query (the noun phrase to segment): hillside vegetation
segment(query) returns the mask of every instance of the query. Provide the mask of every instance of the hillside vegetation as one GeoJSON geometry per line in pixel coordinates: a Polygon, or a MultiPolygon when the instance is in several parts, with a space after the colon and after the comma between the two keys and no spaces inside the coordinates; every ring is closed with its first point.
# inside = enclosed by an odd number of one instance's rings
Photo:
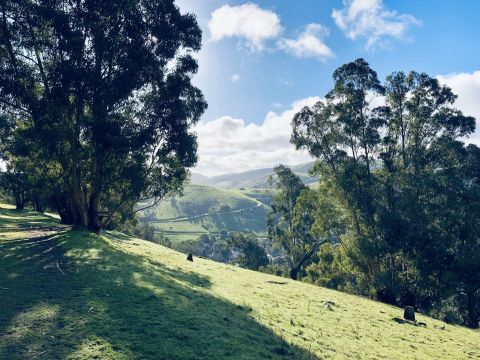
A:
{"type": "Polygon", "coordinates": [[[271,197],[271,190],[244,190],[224,189],[206,186],[194,185],[185,186],[183,195],[172,197],[161,202],[152,210],[147,210],[142,216],[148,215],[153,226],[171,240],[173,244],[189,240],[196,240],[201,234],[218,234],[220,230],[235,231],[248,231],[262,234],[266,233],[266,218],[271,197]]]}
{"type": "Polygon", "coordinates": [[[480,359],[479,332],[448,324],[419,315],[417,319],[427,325],[419,326],[401,322],[401,309],[347,294],[197,258],[192,262],[185,261],[185,255],[155,244],[128,237],[118,233],[106,233],[102,236],[60,228],[54,218],[27,211],[19,212],[1,206],[0,214],[0,359],[326,359],[330,358],[397,359],[480,359]]]}

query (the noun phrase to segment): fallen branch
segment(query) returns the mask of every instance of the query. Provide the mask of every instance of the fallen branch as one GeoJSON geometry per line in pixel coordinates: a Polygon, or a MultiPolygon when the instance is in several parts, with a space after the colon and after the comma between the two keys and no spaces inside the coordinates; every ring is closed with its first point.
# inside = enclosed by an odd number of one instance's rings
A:
{"type": "Polygon", "coordinates": [[[63,276],[67,275],[65,273],[61,268],[58,259],[56,262],[56,266],[57,268],[62,274],[63,276]]]}

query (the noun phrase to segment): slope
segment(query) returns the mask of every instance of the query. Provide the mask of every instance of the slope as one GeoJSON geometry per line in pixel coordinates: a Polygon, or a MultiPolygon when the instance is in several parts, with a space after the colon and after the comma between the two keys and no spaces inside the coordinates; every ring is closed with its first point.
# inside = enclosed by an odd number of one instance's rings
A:
{"type": "Polygon", "coordinates": [[[1,208],[0,213],[0,234],[9,233],[8,238],[0,237],[1,264],[0,269],[0,359],[240,359],[345,359],[349,358],[394,359],[474,359],[480,357],[478,342],[480,332],[446,324],[420,315],[419,320],[426,323],[425,328],[393,320],[401,315],[400,309],[365,299],[306,284],[196,258],[193,263],[186,261],[184,255],[158,245],[117,234],[96,235],[81,231],[65,231],[40,237],[24,230],[40,220],[51,225],[52,219],[26,212],[19,213],[1,208]],[[324,306],[327,301],[333,302],[330,309],[324,306]]]}

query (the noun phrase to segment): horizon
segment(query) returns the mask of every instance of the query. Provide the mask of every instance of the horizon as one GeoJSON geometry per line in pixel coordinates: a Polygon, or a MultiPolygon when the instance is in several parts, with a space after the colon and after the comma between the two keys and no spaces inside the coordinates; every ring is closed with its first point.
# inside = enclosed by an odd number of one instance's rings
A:
{"type": "Polygon", "coordinates": [[[191,175],[200,175],[211,179],[212,178],[224,176],[235,175],[262,170],[272,170],[275,166],[280,165],[284,165],[288,167],[295,167],[303,165],[312,164],[313,164],[315,160],[313,158],[311,161],[296,163],[291,164],[287,163],[278,163],[271,165],[273,166],[257,168],[243,171],[235,172],[231,172],[221,173],[217,175],[210,176],[200,172],[195,171],[191,170],[191,175]]]}

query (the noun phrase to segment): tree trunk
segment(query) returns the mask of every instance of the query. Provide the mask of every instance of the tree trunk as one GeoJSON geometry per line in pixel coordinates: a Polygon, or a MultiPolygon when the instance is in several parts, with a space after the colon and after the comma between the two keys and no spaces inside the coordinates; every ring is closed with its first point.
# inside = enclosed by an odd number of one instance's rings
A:
{"type": "Polygon", "coordinates": [[[48,203],[51,208],[55,209],[58,213],[60,217],[62,224],[72,225],[75,223],[72,211],[72,207],[70,203],[70,194],[61,194],[59,195],[57,194],[48,199],[48,203]]]}
{"type": "Polygon", "coordinates": [[[37,201],[36,200],[34,209],[36,212],[43,213],[45,212],[45,208],[43,204],[39,201],[37,201]]]}
{"type": "Polygon", "coordinates": [[[36,195],[32,195],[32,204],[35,211],[42,213],[44,213],[45,209],[45,205],[43,199],[40,197],[36,195]]]}
{"type": "Polygon", "coordinates": [[[25,207],[25,198],[22,191],[16,191],[15,194],[16,210],[23,210],[25,207]]]}
{"type": "Polygon", "coordinates": [[[302,267],[318,249],[320,246],[328,242],[327,240],[322,240],[314,245],[309,251],[305,253],[301,260],[297,263],[297,265],[290,270],[290,278],[297,281],[298,275],[302,267]]]}
{"type": "Polygon", "coordinates": [[[79,135],[79,128],[76,124],[74,131],[72,141],[72,154],[71,177],[70,201],[72,221],[73,225],[81,227],[88,227],[88,217],[86,204],[82,195],[79,163],[80,159],[79,152],[80,152],[79,135]]]}
{"type": "Polygon", "coordinates": [[[88,216],[85,204],[83,199],[82,192],[79,179],[78,178],[78,171],[73,170],[72,174],[71,195],[71,205],[72,209],[73,225],[83,227],[88,227],[88,216]]]}
{"type": "Polygon", "coordinates": [[[101,146],[97,146],[93,163],[93,167],[92,171],[93,175],[93,181],[92,192],[90,197],[88,219],[89,222],[88,227],[91,230],[97,233],[100,231],[101,225],[100,211],[101,211],[100,201],[103,184],[103,173],[105,157],[105,154],[101,146]]]}
{"type": "Polygon", "coordinates": [[[290,270],[290,278],[293,280],[297,280],[298,278],[298,273],[300,269],[301,268],[295,267],[290,270]]]}

